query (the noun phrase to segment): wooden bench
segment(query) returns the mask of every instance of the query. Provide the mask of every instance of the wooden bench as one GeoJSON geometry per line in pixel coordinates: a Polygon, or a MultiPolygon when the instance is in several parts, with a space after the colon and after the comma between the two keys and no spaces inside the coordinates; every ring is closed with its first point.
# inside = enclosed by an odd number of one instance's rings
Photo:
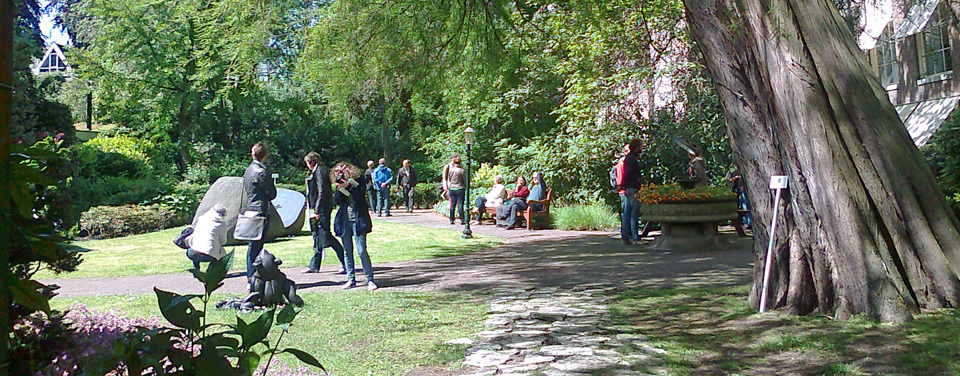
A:
{"type": "MultiPolygon", "coordinates": [[[[547,191],[546,199],[542,200],[527,200],[527,209],[517,213],[517,217],[522,217],[525,221],[527,230],[535,228],[541,229],[549,227],[549,217],[550,205],[552,198],[552,188],[547,191]],[[543,206],[542,211],[533,211],[533,204],[539,204],[543,206]]],[[[497,207],[485,206],[483,213],[489,215],[486,217],[480,214],[478,225],[482,225],[484,219],[495,220],[496,211],[497,207]]],[[[512,195],[512,191],[508,190],[507,196],[512,195]]],[[[471,212],[476,214],[476,207],[471,212]]]]}

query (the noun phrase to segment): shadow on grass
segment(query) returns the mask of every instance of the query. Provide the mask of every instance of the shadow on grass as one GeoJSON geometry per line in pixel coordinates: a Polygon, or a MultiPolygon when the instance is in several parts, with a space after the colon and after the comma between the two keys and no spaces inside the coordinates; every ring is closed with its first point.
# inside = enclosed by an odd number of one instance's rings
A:
{"type": "Polygon", "coordinates": [[[844,322],[824,317],[796,317],[780,315],[776,313],[760,315],[746,304],[747,286],[655,290],[633,289],[620,293],[611,311],[618,326],[649,336],[654,346],[667,350],[667,354],[660,357],[655,366],[667,368],[669,373],[682,375],[721,374],[767,375],[772,374],[811,375],[912,374],[956,374],[960,366],[960,316],[956,310],[944,311],[919,316],[915,321],[898,326],[877,323],[864,317],[855,317],[844,322]]]}

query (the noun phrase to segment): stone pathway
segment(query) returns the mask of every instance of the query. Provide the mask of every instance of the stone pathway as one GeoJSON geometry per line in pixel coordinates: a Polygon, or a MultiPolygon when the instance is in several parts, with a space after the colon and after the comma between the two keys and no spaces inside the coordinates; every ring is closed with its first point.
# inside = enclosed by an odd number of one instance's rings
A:
{"type": "Polygon", "coordinates": [[[664,350],[651,346],[644,335],[624,333],[610,323],[607,305],[615,289],[601,285],[589,285],[565,290],[554,287],[518,290],[502,290],[493,294],[485,325],[487,330],[474,334],[477,339],[465,338],[449,341],[449,344],[471,344],[464,362],[468,367],[465,376],[518,375],[570,376],[589,375],[601,372],[606,375],[648,375],[635,368],[644,368],[647,361],[659,354],[666,354],[664,350]]]}

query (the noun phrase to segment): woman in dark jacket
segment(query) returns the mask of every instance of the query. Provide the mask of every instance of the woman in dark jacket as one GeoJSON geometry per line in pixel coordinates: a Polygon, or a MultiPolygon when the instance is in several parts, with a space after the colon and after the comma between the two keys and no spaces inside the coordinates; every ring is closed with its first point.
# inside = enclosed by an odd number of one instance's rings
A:
{"type": "Polygon", "coordinates": [[[530,190],[526,186],[526,181],[522,176],[518,176],[517,180],[516,187],[512,193],[512,199],[497,208],[497,226],[510,230],[515,227],[516,217],[517,213],[527,208],[526,200],[528,195],[530,194],[530,190]]]}
{"type": "Polygon", "coordinates": [[[356,286],[355,275],[355,265],[353,249],[355,244],[367,281],[367,288],[372,291],[378,288],[374,281],[373,270],[366,246],[366,235],[372,231],[372,222],[369,212],[369,206],[366,196],[366,179],[357,167],[348,163],[340,162],[331,171],[331,179],[335,182],[337,189],[334,195],[334,204],[339,206],[333,224],[335,234],[340,237],[343,244],[347,281],[343,286],[345,290],[356,286]]]}

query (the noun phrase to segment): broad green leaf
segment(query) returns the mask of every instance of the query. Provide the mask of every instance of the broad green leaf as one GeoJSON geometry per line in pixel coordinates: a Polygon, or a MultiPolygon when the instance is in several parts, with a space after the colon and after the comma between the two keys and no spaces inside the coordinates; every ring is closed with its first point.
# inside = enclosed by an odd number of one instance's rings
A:
{"type": "Polygon", "coordinates": [[[254,322],[248,324],[239,316],[237,316],[237,329],[242,339],[242,348],[246,350],[250,349],[256,344],[261,342],[266,338],[273,323],[275,308],[270,308],[262,313],[254,322]]]}
{"type": "Polygon", "coordinates": [[[324,371],[326,371],[320,362],[313,356],[301,350],[296,349],[292,348],[287,348],[281,352],[289,353],[293,355],[303,362],[307,364],[318,368],[324,371]]]}
{"type": "Polygon", "coordinates": [[[297,309],[291,304],[287,304],[277,315],[276,322],[281,325],[288,324],[292,323],[298,313],[297,309]]]}
{"type": "Polygon", "coordinates": [[[182,295],[153,288],[158,298],[158,304],[162,314],[170,323],[178,327],[193,330],[197,330],[200,325],[200,312],[195,309],[190,300],[200,296],[196,295],[182,295]]]}
{"type": "Polygon", "coordinates": [[[40,291],[45,285],[33,280],[20,280],[9,274],[6,283],[11,293],[11,300],[15,303],[31,309],[50,313],[50,308],[48,298],[40,291]]]}

